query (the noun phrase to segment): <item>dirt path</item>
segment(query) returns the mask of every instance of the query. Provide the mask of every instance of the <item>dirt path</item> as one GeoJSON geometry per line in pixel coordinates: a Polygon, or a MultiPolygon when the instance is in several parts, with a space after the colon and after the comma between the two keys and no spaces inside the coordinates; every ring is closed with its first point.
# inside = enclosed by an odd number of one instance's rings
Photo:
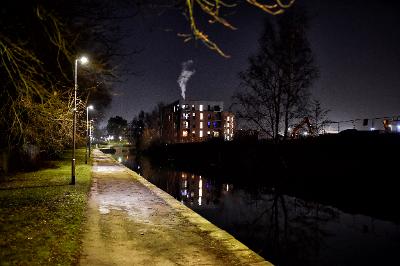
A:
{"type": "Polygon", "coordinates": [[[108,156],[96,150],[94,154],[93,181],[87,214],[87,222],[84,235],[82,255],[80,261],[80,265],[271,265],[224,231],[216,227],[189,209],[130,170],[114,161],[108,156]]]}

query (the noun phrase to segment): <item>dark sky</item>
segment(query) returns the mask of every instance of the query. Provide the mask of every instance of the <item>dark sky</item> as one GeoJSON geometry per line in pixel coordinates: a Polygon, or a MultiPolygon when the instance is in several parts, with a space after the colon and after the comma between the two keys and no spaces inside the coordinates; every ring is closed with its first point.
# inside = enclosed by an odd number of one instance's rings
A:
{"type": "MultiPolygon", "coordinates": [[[[395,1],[297,0],[297,5],[306,4],[311,20],[311,27],[308,37],[315,55],[316,62],[320,69],[320,77],[314,84],[311,90],[315,98],[321,101],[323,106],[331,110],[329,116],[330,120],[342,120],[400,115],[400,17],[398,13],[400,4],[395,1]]],[[[130,121],[140,110],[149,111],[160,101],[168,103],[180,98],[180,89],[177,82],[184,61],[193,60],[195,72],[187,84],[187,99],[223,100],[226,106],[230,105],[232,95],[238,88],[239,81],[237,77],[238,72],[247,68],[247,57],[257,51],[258,39],[263,29],[264,18],[268,15],[243,3],[229,19],[239,30],[232,31],[216,26],[210,26],[205,30],[232,58],[226,59],[207,49],[199,42],[192,41],[185,43],[177,36],[178,32],[188,32],[188,25],[183,16],[175,11],[168,11],[159,16],[146,16],[126,25],[132,31],[131,38],[125,40],[125,47],[145,48],[142,52],[129,61],[129,68],[139,74],[135,76],[125,76],[126,81],[117,84],[113,102],[105,121],[111,116],[119,115],[130,121]]]]}

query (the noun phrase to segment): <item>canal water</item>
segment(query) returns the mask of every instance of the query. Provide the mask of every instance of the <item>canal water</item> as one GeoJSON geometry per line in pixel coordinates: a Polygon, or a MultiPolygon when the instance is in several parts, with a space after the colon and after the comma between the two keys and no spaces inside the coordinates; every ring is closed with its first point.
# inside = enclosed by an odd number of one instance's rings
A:
{"type": "Polygon", "coordinates": [[[148,159],[142,158],[138,160],[125,149],[116,149],[115,158],[214,224],[230,233],[236,238],[269,261],[276,265],[288,266],[293,265],[400,265],[400,260],[398,256],[400,251],[400,225],[390,221],[386,221],[363,215],[346,213],[336,208],[278,193],[274,188],[253,184],[251,176],[245,177],[246,182],[235,183],[227,178],[222,179],[217,176],[206,176],[152,166],[148,159]]]}

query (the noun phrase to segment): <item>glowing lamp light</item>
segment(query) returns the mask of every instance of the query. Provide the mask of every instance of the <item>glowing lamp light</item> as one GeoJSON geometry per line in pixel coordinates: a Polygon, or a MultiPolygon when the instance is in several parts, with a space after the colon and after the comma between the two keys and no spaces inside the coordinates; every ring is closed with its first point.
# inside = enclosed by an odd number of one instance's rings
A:
{"type": "Polygon", "coordinates": [[[373,127],[369,129],[372,131],[374,131],[376,129],[373,127]]]}
{"type": "Polygon", "coordinates": [[[86,56],[82,56],[79,60],[82,65],[83,63],[83,65],[88,63],[89,61],[87,57],[86,56]]]}

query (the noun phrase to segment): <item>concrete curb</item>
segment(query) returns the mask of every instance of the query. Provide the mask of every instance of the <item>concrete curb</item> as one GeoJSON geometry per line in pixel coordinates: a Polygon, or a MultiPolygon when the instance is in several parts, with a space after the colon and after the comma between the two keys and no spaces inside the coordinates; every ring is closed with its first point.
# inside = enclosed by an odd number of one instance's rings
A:
{"type": "MultiPolygon", "coordinates": [[[[184,218],[210,237],[222,245],[225,249],[229,251],[245,265],[259,265],[272,266],[272,264],[250,249],[245,245],[233,237],[232,235],[216,226],[174,198],[170,195],[154,185],[138,174],[125,166],[121,163],[114,159],[111,155],[103,153],[117,164],[125,168],[124,171],[150,190],[153,193],[163,200],[180,214],[184,218]]],[[[101,152],[100,150],[96,149],[97,151],[101,152]]]]}

